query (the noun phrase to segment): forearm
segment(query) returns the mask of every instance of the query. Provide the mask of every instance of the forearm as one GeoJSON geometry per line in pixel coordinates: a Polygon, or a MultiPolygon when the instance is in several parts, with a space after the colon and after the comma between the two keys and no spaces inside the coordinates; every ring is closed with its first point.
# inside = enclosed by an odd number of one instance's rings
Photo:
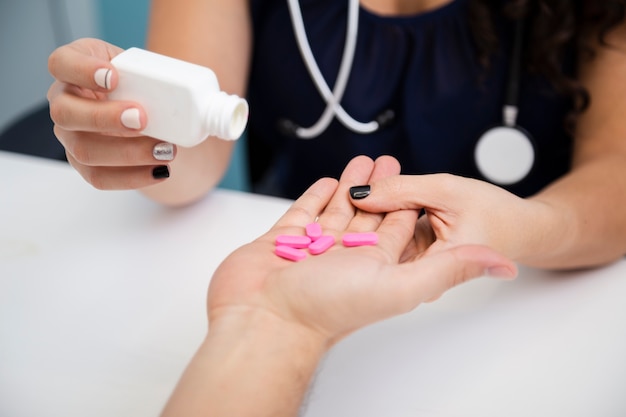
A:
{"type": "MultiPolygon", "coordinates": [[[[545,204],[552,209],[552,228],[547,228],[543,234],[545,238],[542,246],[538,246],[529,263],[533,265],[558,268],[594,266],[612,261],[626,254],[626,217],[624,207],[626,200],[626,126],[624,122],[626,107],[626,83],[622,75],[626,69],[626,44],[625,40],[626,23],[608,33],[606,39],[608,46],[597,44],[592,59],[582,59],[578,70],[580,83],[589,92],[591,99],[588,108],[577,116],[573,153],[573,167],[571,172],[531,199],[545,204]]],[[[536,234],[541,235],[542,230],[536,230],[536,234]]]]}
{"type": "Polygon", "coordinates": [[[218,417],[225,416],[284,417],[297,415],[319,361],[326,351],[323,340],[313,332],[283,321],[267,313],[252,312],[210,324],[209,334],[188,366],[161,417],[177,416],[194,417],[205,416],[218,417]]]}
{"type": "Polygon", "coordinates": [[[616,152],[591,159],[577,165],[570,173],[530,199],[546,206],[550,215],[530,227],[538,238],[529,245],[529,255],[521,259],[523,263],[533,266],[548,268],[573,268],[593,266],[613,261],[626,254],[626,178],[626,156],[616,152]]]}
{"type": "MultiPolygon", "coordinates": [[[[151,5],[149,30],[146,43],[149,50],[208,67],[215,72],[221,89],[227,93],[245,97],[246,93],[251,51],[251,25],[247,0],[152,0],[151,5]]],[[[210,138],[195,148],[178,147],[175,160],[170,163],[170,179],[141,191],[152,199],[168,205],[182,205],[190,203],[200,198],[219,183],[229,165],[233,143],[214,138],[210,138]]]]}

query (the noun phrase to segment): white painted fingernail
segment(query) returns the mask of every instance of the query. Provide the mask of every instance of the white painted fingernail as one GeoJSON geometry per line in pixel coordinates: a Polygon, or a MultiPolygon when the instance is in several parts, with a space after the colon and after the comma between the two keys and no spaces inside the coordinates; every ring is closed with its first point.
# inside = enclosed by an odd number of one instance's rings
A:
{"type": "Polygon", "coordinates": [[[124,126],[131,129],[138,129],[141,127],[140,114],[138,109],[134,108],[131,108],[124,111],[121,115],[121,121],[124,126]]]}
{"type": "Polygon", "coordinates": [[[96,70],[95,74],[94,75],[94,79],[97,85],[105,89],[110,89],[111,81],[111,73],[112,73],[111,69],[103,68],[96,70]]]}
{"type": "Polygon", "coordinates": [[[162,142],[155,145],[153,149],[153,155],[156,160],[165,161],[169,161],[173,160],[174,156],[174,144],[166,142],[162,142]]]}

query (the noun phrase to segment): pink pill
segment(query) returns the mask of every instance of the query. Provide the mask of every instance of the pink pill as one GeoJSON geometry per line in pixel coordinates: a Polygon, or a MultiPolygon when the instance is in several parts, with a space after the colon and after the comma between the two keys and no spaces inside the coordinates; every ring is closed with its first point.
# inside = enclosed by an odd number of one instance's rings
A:
{"type": "Polygon", "coordinates": [[[320,224],[316,222],[314,222],[306,225],[305,230],[307,236],[311,238],[312,241],[314,241],[322,236],[322,229],[320,224]]]}
{"type": "Polygon", "coordinates": [[[323,253],[335,244],[335,237],[331,235],[323,235],[310,244],[308,248],[310,253],[314,255],[322,254],[323,253]]]}
{"type": "Polygon", "coordinates": [[[275,254],[282,258],[297,262],[298,261],[303,260],[307,256],[305,251],[295,248],[288,246],[283,245],[275,246],[275,254]]]}
{"type": "Polygon", "coordinates": [[[343,245],[349,247],[369,245],[375,245],[378,241],[378,237],[377,233],[373,232],[367,232],[363,233],[348,233],[344,234],[342,239],[343,245]]]}
{"type": "Polygon", "coordinates": [[[278,235],[275,240],[276,245],[281,245],[288,246],[294,248],[307,248],[311,242],[311,238],[307,236],[297,235],[278,235]]]}

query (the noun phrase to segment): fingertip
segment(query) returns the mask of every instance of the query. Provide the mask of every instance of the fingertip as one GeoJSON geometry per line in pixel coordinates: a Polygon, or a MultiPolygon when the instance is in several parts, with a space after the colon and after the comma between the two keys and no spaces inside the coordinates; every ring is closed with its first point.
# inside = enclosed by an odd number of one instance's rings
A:
{"type": "Polygon", "coordinates": [[[152,154],[154,159],[160,161],[171,161],[175,158],[176,152],[176,146],[169,142],[160,142],[155,144],[152,150],[152,154]]]}
{"type": "Polygon", "coordinates": [[[313,183],[303,194],[315,194],[332,195],[336,190],[339,184],[338,180],[330,177],[322,177],[313,183]]]}
{"type": "Polygon", "coordinates": [[[463,247],[459,247],[455,249],[460,256],[469,262],[473,262],[484,266],[483,275],[496,278],[509,279],[514,279],[518,273],[518,269],[516,264],[508,258],[492,249],[486,246],[478,245],[471,245],[463,247]]]}
{"type": "Polygon", "coordinates": [[[123,50],[101,40],[88,38],[82,38],[57,48],[48,56],[48,70],[55,79],[61,82],[97,91],[107,92],[115,88],[116,80],[115,69],[109,61],[123,50]]]}
{"type": "Polygon", "coordinates": [[[370,165],[371,164],[373,165],[375,162],[372,158],[366,155],[358,155],[354,157],[348,162],[348,165],[353,164],[360,164],[362,163],[370,165]]]}
{"type": "Polygon", "coordinates": [[[365,198],[369,196],[371,192],[371,186],[369,185],[358,185],[360,186],[356,186],[350,187],[349,192],[350,197],[354,200],[360,200],[365,198]]]}
{"type": "Polygon", "coordinates": [[[110,68],[98,68],[94,74],[94,80],[97,86],[105,90],[110,90],[112,87],[112,80],[113,70],[110,68]]]}
{"type": "Polygon", "coordinates": [[[158,166],[152,169],[152,177],[157,180],[166,179],[170,177],[170,171],[168,166],[166,165],[161,165],[163,166],[158,166]]]}
{"type": "Polygon", "coordinates": [[[401,170],[401,166],[399,161],[395,157],[388,155],[379,156],[374,162],[376,166],[384,173],[387,174],[383,176],[395,175],[396,174],[400,174],[401,170]]]}
{"type": "Polygon", "coordinates": [[[340,177],[340,182],[347,183],[361,182],[366,182],[373,170],[375,165],[374,160],[367,156],[363,155],[359,155],[350,160],[344,169],[340,177]],[[358,178],[363,178],[363,180],[358,180],[358,178]]]}
{"type": "Polygon", "coordinates": [[[517,274],[517,269],[511,267],[507,265],[494,265],[487,268],[484,275],[491,277],[505,279],[512,279],[516,278],[517,274]]]}
{"type": "Polygon", "coordinates": [[[142,115],[139,109],[134,107],[132,108],[128,108],[122,111],[120,118],[120,120],[123,126],[129,129],[135,130],[139,130],[143,127],[142,115]]]}

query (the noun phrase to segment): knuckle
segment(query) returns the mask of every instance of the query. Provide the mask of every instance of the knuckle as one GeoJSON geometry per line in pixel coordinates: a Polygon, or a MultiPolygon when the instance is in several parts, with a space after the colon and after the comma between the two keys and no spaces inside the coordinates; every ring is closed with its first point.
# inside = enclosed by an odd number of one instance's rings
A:
{"type": "Polygon", "coordinates": [[[56,95],[57,87],[57,81],[54,81],[50,86],[47,91],[46,96],[46,98],[50,105],[52,103],[53,99],[56,95]]]}
{"type": "Polygon", "coordinates": [[[53,128],[53,133],[57,140],[65,147],[66,138],[65,137],[64,130],[59,127],[58,125],[54,125],[53,128]]]}
{"type": "Polygon", "coordinates": [[[98,171],[95,169],[89,169],[82,175],[88,183],[92,185],[95,189],[100,190],[108,190],[109,188],[107,185],[107,183],[102,175],[98,175],[98,171]]]}
{"type": "Polygon", "coordinates": [[[109,126],[109,122],[110,118],[104,108],[100,106],[95,106],[91,111],[90,118],[94,127],[96,131],[106,131],[109,126]]]}
{"type": "Polygon", "coordinates": [[[67,112],[64,107],[60,106],[56,101],[51,101],[49,107],[50,117],[53,122],[57,125],[63,126],[66,124],[68,116],[67,117],[67,112]]]}
{"type": "Polygon", "coordinates": [[[446,173],[436,174],[438,177],[438,188],[442,191],[444,195],[450,195],[455,193],[459,191],[458,188],[458,177],[452,174],[446,173]]]}
{"type": "Polygon", "coordinates": [[[139,165],[142,160],[144,156],[144,147],[137,141],[126,141],[123,143],[119,143],[116,149],[119,156],[120,161],[127,165],[139,165]]]}
{"type": "Polygon", "coordinates": [[[388,192],[392,195],[402,195],[408,187],[407,181],[404,181],[404,177],[396,176],[391,178],[387,181],[382,182],[386,187],[388,192]]]}
{"type": "Polygon", "coordinates": [[[83,165],[89,166],[93,164],[93,160],[92,153],[90,147],[86,145],[83,141],[77,140],[72,141],[66,145],[66,149],[77,161],[83,165]]]}

